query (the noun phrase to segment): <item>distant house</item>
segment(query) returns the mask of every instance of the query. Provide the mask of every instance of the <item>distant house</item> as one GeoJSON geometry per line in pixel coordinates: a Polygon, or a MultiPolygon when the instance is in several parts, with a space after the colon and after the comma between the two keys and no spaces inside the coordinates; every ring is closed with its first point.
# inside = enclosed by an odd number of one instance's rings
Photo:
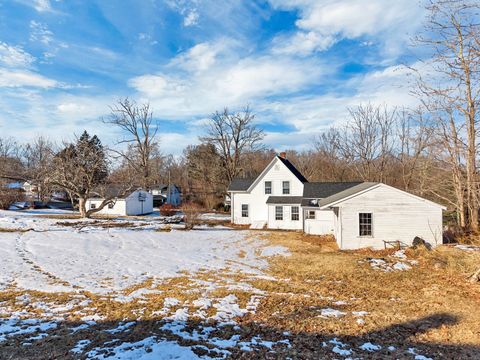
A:
{"type": "Polygon", "coordinates": [[[154,206],[161,206],[164,204],[169,204],[173,206],[179,206],[181,203],[181,191],[179,187],[174,184],[160,184],[152,187],[150,191],[153,196],[154,206]]]}
{"type": "MultiPolygon", "coordinates": [[[[98,212],[98,214],[125,216],[132,216],[148,214],[153,212],[153,195],[142,189],[137,190],[134,190],[123,196],[114,196],[114,203],[108,205],[98,212]]],[[[88,198],[86,204],[87,210],[99,208],[104,198],[88,198]]],[[[108,189],[106,196],[110,197],[119,192],[114,189],[108,189]]]]}
{"type": "Polygon", "coordinates": [[[260,228],[300,230],[310,234],[331,234],[335,236],[338,246],[342,249],[352,249],[366,247],[383,248],[386,243],[399,242],[405,245],[411,245],[416,235],[433,245],[442,243],[442,212],[445,208],[438,204],[382,183],[366,182],[322,182],[310,183],[294,166],[286,157],[285,152],[275,157],[259,176],[253,179],[236,179],[230,184],[229,191],[231,198],[231,221],[236,224],[249,224],[253,228],[260,228]]]}

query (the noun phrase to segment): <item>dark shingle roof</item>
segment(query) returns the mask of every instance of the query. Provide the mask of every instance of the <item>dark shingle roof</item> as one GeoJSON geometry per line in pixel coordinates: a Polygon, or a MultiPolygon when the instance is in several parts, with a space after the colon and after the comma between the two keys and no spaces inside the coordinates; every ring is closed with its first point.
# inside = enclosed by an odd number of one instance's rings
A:
{"type": "Polygon", "coordinates": [[[351,187],[350,187],[342,191],[335,193],[328,197],[323,199],[319,202],[320,207],[322,207],[333,203],[343,199],[360,192],[366,190],[379,184],[380,183],[374,182],[363,182],[351,187]]]}
{"type": "Polygon", "coordinates": [[[271,196],[267,199],[266,203],[269,204],[301,204],[302,200],[302,196],[271,196]]]}
{"type": "Polygon", "coordinates": [[[228,191],[246,191],[255,180],[256,179],[254,179],[235,178],[237,179],[233,179],[229,186],[228,191]]]}
{"type": "Polygon", "coordinates": [[[284,165],[303,183],[308,183],[308,181],[295,167],[290,161],[285,158],[281,157],[282,156],[277,156],[277,158],[281,160],[284,165]]]}
{"type": "Polygon", "coordinates": [[[340,192],[358,185],[363,182],[313,182],[311,183],[305,183],[304,188],[303,197],[309,199],[321,199],[326,198],[340,192]]]}

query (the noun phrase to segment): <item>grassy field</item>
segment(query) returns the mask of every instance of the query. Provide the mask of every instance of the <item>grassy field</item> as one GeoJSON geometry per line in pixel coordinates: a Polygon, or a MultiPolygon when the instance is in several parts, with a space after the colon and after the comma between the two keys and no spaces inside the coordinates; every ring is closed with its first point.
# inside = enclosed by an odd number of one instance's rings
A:
{"type": "MultiPolygon", "coordinates": [[[[145,345],[145,338],[160,339],[192,350],[190,357],[263,359],[376,358],[414,359],[445,358],[457,359],[477,358],[480,353],[480,284],[470,284],[466,279],[480,264],[480,251],[465,251],[452,247],[442,246],[433,251],[408,249],[400,254],[389,251],[338,251],[332,239],[309,236],[293,232],[251,232],[251,242],[260,237],[272,245],[289,248],[290,256],[276,256],[270,259],[270,267],[260,276],[252,276],[245,273],[201,270],[193,274],[188,272],[161,282],[145,281],[128,288],[114,298],[82,291],[77,293],[51,293],[21,290],[13,286],[0,292],[0,317],[6,319],[14,314],[28,314],[29,318],[44,318],[44,329],[37,337],[19,328],[17,334],[2,341],[0,332],[0,359],[76,359],[116,357],[118,348],[129,351],[129,357],[123,353],[121,359],[136,359],[136,348],[142,347],[142,357],[155,350],[154,344],[145,345]],[[201,305],[201,299],[211,301],[210,305],[201,305]],[[53,322],[60,314],[63,321],[53,322]],[[142,296],[132,296],[142,291],[142,296]]],[[[240,248],[237,261],[242,262],[246,252],[240,248]]],[[[31,329],[25,323],[22,329],[31,329]]]]}

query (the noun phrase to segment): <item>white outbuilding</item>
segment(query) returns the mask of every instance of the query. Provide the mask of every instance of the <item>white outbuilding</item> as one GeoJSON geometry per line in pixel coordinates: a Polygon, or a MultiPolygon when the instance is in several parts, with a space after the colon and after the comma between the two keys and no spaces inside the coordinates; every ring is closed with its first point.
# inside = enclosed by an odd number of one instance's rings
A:
{"type": "MultiPolygon", "coordinates": [[[[112,203],[106,206],[101,210],[96,213],[98,214],[124,216],[135,216],[148,214],[153,212],[153,195],[147,191],[142,189],[138,189],[130,192],[125,195],[115,197],[112,203]]],[[[87,210],[98,208],[105,198],[88,198],[86,204],[87,210]]]]}
{"type": "Polygon", "coordinates": [[[394,244],[410,246],[416,236],[435,246],[442,243],[443,232],[442,212],[446,207],[431,201],[382,183],[366,182],[318,182],[310,183],[286,157],[284,152],[275,157],[256,179],[234,179],[229,188],[231,203],[231,221],[236,224],[247,224],[254,228],[297,230],[316,235],[333,234],[340,249],[354,249],[368,247],[379,249],[394,244]]]}

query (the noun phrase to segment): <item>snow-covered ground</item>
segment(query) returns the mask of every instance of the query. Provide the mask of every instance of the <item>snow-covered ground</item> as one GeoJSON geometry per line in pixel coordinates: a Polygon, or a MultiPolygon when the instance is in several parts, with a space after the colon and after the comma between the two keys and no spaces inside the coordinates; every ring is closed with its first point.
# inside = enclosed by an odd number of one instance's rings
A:
{"type": "MultiPolygon", "coordinates": [[[[38,217],[43,214],[52,215],[51,211],[0,211],[0,253],[0,291],[19,292],[13,302],[0,302],[0,345],[9,339],[21,337],[22,345],[28,347],[35,341],[49,336],[51,332],[71,322],[71,333],[79,334],[97,327],[106,327],[101,323],[109,316],[95,308],[94,296],[100,296],[100,300],[127,304],[134,301],[142,303],[158,295],[160,302],[149,316],[160,320],[157,334],[129,343],[118,341],[107,344],[92,344],[90,338],[82,338],[69,350],[72,354],[89,358],[154,359],[161,358],[190,359],[198,357],[189,346],[183,346],[171,338],[199,341],[208,345],[208,351],[222,357],[228,355],[228,348],[235,346],[246,348],[260,346],[272,347],[274,343],[255,337],[247,341],[237,336],[219,338],[215,331],[222,326],[235,326],[236,319],[254,311],[264,294],[253,287],[248,280],[258,278],[268,278],[264,272],[268,265],[268,258],[279,255],[288,256],[288,249],[277,246],[269,246],[267,242],[254,237],[247,231],[232,230],[224,227],[202,227],[198,230],[186,231],[174,226],[171,231],[161,231],[165,226],[151,217],[140,220],[118,220],[118,224],[128,221],[127,227],[105,227],[98,224],[112,224],[111,220],[79,220],[38,217]],[[161,297],[161,293],[171,290],[162,288],[162,282],[188,277],[188,300],[182,297],[161,297]],[[33,290],[48,294],[66,293],[64,300],[45,300],[33,290]],[[200,324],[194,332],[187,331],[187,322],[194,320],[200,324]],[[248,301],[240,301],[235,292],[247,293],[248,301]]],[[[140,308],[136,321],[122,323],[112,329],[102,330],[112,336],[128,332],[144,319],[140,308]]],[[[280,346],[289,346],[284,340],[280,346]]],[[[55,211],[56,216],[64,213],[55,211]]]]}
{"type": "MultiPolygon", "coordinates": [[[[91,359],[203,359],[234,357],[241,353],[269,354],[269,358],[281,358],[281,354],[295,346],[295,335],[283,330],[267,331],[253,321],[242,327],[244,316],[254,315],[262,301],[270,295],[281,294],[258,290],[254,281],[288,282],[290,279],[275,279],[268,275],[269,262],[276,256],[289,256],[289,249],[260,239],[263,233],[235,230],[220,226],[203,226],[193,231],[184,231],[180,225],[166,225],[159,213],[148,217],[98,220],[69,219],[66,212],[59,210],[0,211],[0,359],[4,353],[13,358],[37,359],[43,345],[49,350],[39,358],[64,357],[65,353],[74,358],[91,359]]],[[[357,344],[342,342],[333,336],[317,345],[336,358],[364,356],[387,349],[387,345],[368,342],[357,344]]],[[[370,318],[365,309],[345,310],[348,301],[325,297],[332,305],[318,308],[317,317],[327,321],[355,321],[360,327],[370,318]]],[[[402,250],[384,259],[369,259],[368,263],[375,269],[387,272],[411,269],[417,263],[408,259],[402,250]]],[[[427,359],[411,347],[408,355],[413,359],[427,359]]],[[[206,219],[219,219],[216,214],[205,214],[206,219]]],[[[388,346],[388,351],[395,352],[394,346],[388,346]]]]}

